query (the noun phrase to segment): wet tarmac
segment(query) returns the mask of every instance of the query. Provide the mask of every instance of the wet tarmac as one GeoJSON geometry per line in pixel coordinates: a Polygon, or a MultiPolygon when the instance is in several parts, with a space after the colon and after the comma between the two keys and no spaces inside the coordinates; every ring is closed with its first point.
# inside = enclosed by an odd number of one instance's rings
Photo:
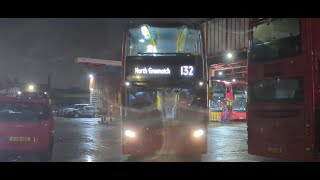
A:
{"type": "MultiPolygon", "coordinates": [[[[101,124],[99,118],[65,118],[55,117],[55,139],[54,152],[52,161],[57,162],[140,162],[251,162],[272,161],[272,160],[250,155],[247,152],[247,126],[245,122],[238,122],[221,125],[220,123],[210,124],[208,131],[208,153],[203,155],[192,157],[178,157],[174,155],[155,155],[148,157],[134,157],[123,155],[121,153],[121,134],[120,130],[121,122],[116,119],[111,123],[101,124]]],[[[25,158],[17,160],[15,159],[9,161],[37,161],[37,160],[25,158]]]]}

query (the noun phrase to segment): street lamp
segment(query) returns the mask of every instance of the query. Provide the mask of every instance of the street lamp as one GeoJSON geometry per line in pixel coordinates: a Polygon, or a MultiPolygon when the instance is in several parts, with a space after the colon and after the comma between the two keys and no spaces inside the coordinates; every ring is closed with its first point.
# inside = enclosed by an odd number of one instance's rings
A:
{"type": "Polygon", "coordinates": [[[234,56],[233,55],[232,53],[227,53],[227,58],[230,59],[234,56]]]}
{"type": "Polygon", "coordinates": [[[91,73],[89,76],[90,80],[89,78],[89,83],[90,97],[90,104],[92,104],[92,97],[94,89],[94,77],[91,73]]]}
{"type": "Polygon", "coordinates": [[[34,91],[34,87],[35,88],[33,84],[29,84],[28,87],[28,91],[30,91],[30,92],[34,91]]]}

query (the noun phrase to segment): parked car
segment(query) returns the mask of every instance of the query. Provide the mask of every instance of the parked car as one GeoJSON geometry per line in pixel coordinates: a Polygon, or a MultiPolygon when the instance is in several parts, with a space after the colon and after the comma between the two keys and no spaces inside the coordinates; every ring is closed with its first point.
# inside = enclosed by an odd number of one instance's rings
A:
{"type": "Polygon", "coordinates": [[[92,105],[82,104],[76,104],[78,105],[74,105],[68,108],[63,111],[63,116],[66,117],[73,117],[77,118],[82,117],[99,117],[99,110],[93,106],[92,105]]]}

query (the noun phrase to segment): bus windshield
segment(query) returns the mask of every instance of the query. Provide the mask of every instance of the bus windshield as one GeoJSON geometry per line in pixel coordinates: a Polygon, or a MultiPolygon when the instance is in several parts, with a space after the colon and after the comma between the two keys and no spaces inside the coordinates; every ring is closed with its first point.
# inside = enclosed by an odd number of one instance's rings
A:
{"type": "Polygon", "coordinates": [[[142,91],[144,90],[134,90],[136,91],[132,91],[128,92],[127,97],[127,105],[129,108],[138,109],[143,109],[156,104],[157,92],[156,90],[142,91]]]}
{"type": "Polygon", "coordinates": [[[127,56],[148,55],[152,54],[156,55],[167,54],[182,54],[201,55],[201,36],[200,30],[194,29],[189,28],[185,26],[175,27],[155,27],[147,25],[142,25],[138,27],[130,28],[128,32],[127,49],[127,56]]]}
{"type": "Polygon", "coordinates": [[[284,59],[290,57],[298,56],[301,52],[302,48],[301,49],[300,23],[300,19],[296,18],[279,18],[275,19],[271,19],[264,22],[253,27],[253,35],[252,44],[250,50],[250,57],[251,61],[260,62],[280,59],[284,59]]]}
{"type": "Polygon", "coordinates": [[[242,98],[246,99],[247,97],[247,86],[244,84],[232,84],[232,87],[234,99],[238,99],[242,98]]]}
{"type": "Polygon", "coordinates": [[[232,84],[233,96],[234,100],[233,105],[233,110],[239,112],[244,112],[246,111],[247,97],[247,85],[245,84],[232,84]]]}
{"type": "Polygon", "coordinates": [[[220,82],[212,82],[211,85],[213,93],[213,97],[214,99],[219,98],[217,99],[224,98],[226,97],[226,87],[224,83],[220,82]]]}

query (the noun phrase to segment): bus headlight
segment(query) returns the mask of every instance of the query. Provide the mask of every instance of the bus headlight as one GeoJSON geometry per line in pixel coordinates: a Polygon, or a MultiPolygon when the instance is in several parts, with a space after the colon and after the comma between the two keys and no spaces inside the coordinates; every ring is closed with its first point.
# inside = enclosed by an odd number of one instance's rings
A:
{"type": "Polygon", "coordinates": [[[136,137],[136,133],[133,131],[129,130],[125,130],[125,136],[128,137],[132,138],[136,137]]]}
{"type": "Polygon", "coordinates": [[[202,129],[198,129],[193,132],[193,136],[196,138],[198,138],[204,135],[204,130],[202,129]]]}

